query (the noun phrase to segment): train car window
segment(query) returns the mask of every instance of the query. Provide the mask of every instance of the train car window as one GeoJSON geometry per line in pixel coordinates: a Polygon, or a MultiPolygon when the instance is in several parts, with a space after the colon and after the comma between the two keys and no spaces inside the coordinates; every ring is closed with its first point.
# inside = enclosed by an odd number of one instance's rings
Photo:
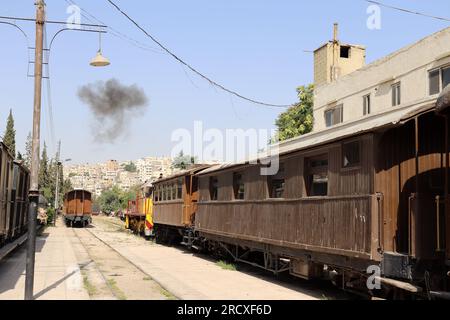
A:
{"type": "Polygon", "coordinates": [[[306,159],[305,164],[305,178],[307,195],[308,197],[327,196],[328,194],[328,155],[322,155],[322,156],[306,159]]]}
{"type": "Polygon", "coordinates": [[[183,184],[183,180],[181,177],[178,181],[177,186],[177,197],[178,199],[182,199],[182,192],[183,184]]]}
{"type": "Polygon", "coordinates": [[[153,194],[153,198],[155,203],[159,201],[159,191],[158,187],[156,187],[153,194]]]}
{"type": "Polygon", "coordinates": [[[218,178],[216,177],[210,177],[209,185],[210,189],[210,197],[211,201],[217,201],[218,199],[218,178]]]}
{"type": "Polygon", "coordinates": [[[343,157],[342,162],[343,168],[349,168],[359,166],[361,161],[361,145],[359,141],[353,141],[355,142],[345,143],[342,146],[342,155],[343,157]]]}
{"type": "Polygon", "coordinates": [[[172,186],[172,200],[174,200],[178,199],[177,192],[178,188],[176,183],[175,182],[172,186]]]}
{"type": "Polygon", "coordinates": [[[167,200],[170,201],[172,200],[172,186],[173,185],[169,184],[167,186],[167,200]]]}
{"type": "Polygon", "coordinates": [[[162,201],[166,201],[167,199],[167,190],[166,185],[163,185],[162,188],[162,201]]]}
{"type": "Polygon", "coordinates": [[[235,200],[244,200],[245,198],[245,184],[244,182],[242,173],[234,173],[233,176],[233,180],[234,196],[235,200]]]}
{"type": "Polygon", "coordinates": [[[268,182],[269,198],[276,199],[280,198],[284,198],[285,186],[285,168],[283,163],[280,163],[280,165],[279,170],[277,174],[273,176],[268,176],[268,182]]]}

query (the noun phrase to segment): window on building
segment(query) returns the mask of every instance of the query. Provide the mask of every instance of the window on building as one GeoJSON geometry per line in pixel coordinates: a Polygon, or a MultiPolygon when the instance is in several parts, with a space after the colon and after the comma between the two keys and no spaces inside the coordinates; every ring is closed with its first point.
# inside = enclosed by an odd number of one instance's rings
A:
{"type": "Polygon", "coordinates": [[[343,122],[343,105],[340,105],[332,109],[325,111],[325,115],[326,125],[327,127],[331,127],[335,125],[339,124],[343,122]]]}
{"type": "Polygon", "coordinates": [[[442,71],[442,89],[445,89],[450,83],[450,65],[449,67],[443,68],[442,71]]]}
{"type": "Polygon", "coordinates": [[[235,200],[244,200],[245,198],[245,184],[244,182],[242,173],[234,173],[233,176],[233,182],[234,196],[235,200]]]}
{"type": "Polygon", "coordinates": [[[369,94],[363,97],[363,112],[364,116],[371,114],[371,95],[369,94]]]}
{"type": "Polygon", "coordinates": [[[401,103],[401,84],[400,82],[393,85],[392,86],[392,106],[399,106],[401,103]]]}
{"type": "Polygon", "coordinates": [[[436,70],[429,73],[429,86],[430,95],[434,95],[440,93],[441,90],[440,85],[440,70],[436,70]]]}
{"type": "Polygon", "coordinates": [[[305,164],[305,178],[307,193],[308,197],[327,196],[328,194],[328,155],[323,155],[316,157],[306,159],[305,164]]]}
{"type": "Polygon", "coordinates": [[[268,176],[268,184],[269,198],[276,199],[280,198],[284,198],[285,188],[285,167],[283,163],[280,163],[280,165],[279,170],[277,174],[273,176],[268,176]]]}
{"type": "Polygon", "coordinates": [[[346,58],[346,59],[350,58],[351,47],[349,46],[341,46],[340,49],[340,57],[342,58],[346,58]]]}
{"type": "Polygon", "coordinates": [[[359,141],[353,141],[355,142],[345,143],[342,145],[343,165],[344,168],[349,168],[353,167],[358,166],[360,165],[361,157],[361,145],[359,141]]]}
{"type": "Polygon", "coordinates": [[[433,70],[429,72],[429,94],[431,95],[435,95],[440,93],[446,86],[450,84],[450,65],[445,67],[433,70]]]}
{"type": "Polygon", "coordinates": [[[218,178],[216,177],[210,177],[209,185],[210,189],[210,197],[211,201],[217,201],[218,199],[218,178]]]}
{"type": "Polygon", "coordinates": [[[183,180],[181,177],[178,181],[177,186],[177,197],[178,199],[182,199],[183,198],[182,194],[183,188],[183,180]]]}

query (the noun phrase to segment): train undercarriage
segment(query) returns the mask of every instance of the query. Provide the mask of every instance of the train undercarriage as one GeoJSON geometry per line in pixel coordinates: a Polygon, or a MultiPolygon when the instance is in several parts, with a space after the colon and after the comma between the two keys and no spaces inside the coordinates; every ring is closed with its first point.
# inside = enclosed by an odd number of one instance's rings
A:
{"type": "MultiPolygon", "coordinates": [[[[450,299],[450,294],[448,293],[450,274],[449,270],[439,269],[430,262],[423,262],[411,261],[410,266],[404,265],[405,268],[415,269],[414,275],[410,273],[410,279],[400,278],[391,278],[386,275],[387,269],[386,262],[382,263],[367,260],[293,249],[212,235],[208,235],[197,232],[194,228],[180,228],[167,226],[155,225],[155,237],[157,243],[167,245],[182,245],[193,251],[207,254],[219,259],[224,259],[230,262],[246,264],[269,272],[277,276],[284,273],[288,273],[292,276],[306,280],[320,280],[329,281],[339,288],[352,294],[368,299],[411,300],[423,300],[450,299]]],[[[392,254],[386,253],[386,261],[392,261],[392,254]]],[[[392,264],[390,268],[398,268],[397,264],[392,264]]],[[[442,264],[433,263],[437,266],[442,264]]]]}

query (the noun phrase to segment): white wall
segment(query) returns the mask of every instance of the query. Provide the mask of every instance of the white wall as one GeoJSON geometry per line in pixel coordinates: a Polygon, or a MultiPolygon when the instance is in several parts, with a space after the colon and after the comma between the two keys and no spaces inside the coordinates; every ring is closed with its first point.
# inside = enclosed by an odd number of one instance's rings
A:
{"type": "Polygon", "coordinates": [[[437,67],[450,64],[450,28],[447,28],[420,41],[408,47],[402,49],[357,71],[345,76],[330,84],[325,84],[315,87],[315,103],[314,110],[315,124],[314,131],[320,131],[326,128],[325,123],[324,112],[332,105],[344,104],[344,122],[350,122],[363,118],[363,96],[371,93],[371,115],[378,114],[392,109],[392,100],[391,85],[400,81],[401,85],[402,104],[396,108],[412,107],[438,97],[429,97],[428,71],[437,67]]]}

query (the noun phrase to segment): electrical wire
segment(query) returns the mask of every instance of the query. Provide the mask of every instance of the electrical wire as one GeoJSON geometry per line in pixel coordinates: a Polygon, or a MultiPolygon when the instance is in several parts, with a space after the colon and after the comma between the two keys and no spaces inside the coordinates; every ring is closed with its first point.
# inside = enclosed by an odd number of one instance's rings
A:
{"type": "Polygon", "coordinates": [[[379,6],[384,7],[395,10],[410,14],[418,15],[421,16],[434,19],[443,21],[450,22],[450,18],[441,17],[428,14],[421,12],[414,11],[403,8],[398,7],[382,3],[378,1],[370,0],[362,0],[368,3],[374,4],[379,6]]]}
{"type": "Polygon", "coordinates": [[[164,51],[180,63],[185,66],[194,73],[208,82],[213,86],[219,89],[237,97],[243,100],[250,102],[254,104],[260,105],[268,107],[285,108],[292,107],[289,105],[273,104],[259,101],[245,96],[235,91],[231,90],[211,79],[190,65],[175,54],[171,51],[146,30],[138,23],[125,12],[115,3],[111,0],[105,0],[108,2],[118,11],[140,30],[155,43],[164,51]]]}
{"type": "MultiPolygon", "coordinates": [[[[152,47],[142,43],[135,39],[123,33],[112,27],[108,26],[107,28],[110,34],[140,49],[154,53],[161,54],[166,54],[162,50],[155,47],[152,47]]],[[[105,25],[106,24],[88,11],[80,6],[79,4],[72,0],[65,0],[66,3],[77,6],[82,12],[81,15],[86,19],[94,23],[99,23],[105,25]]]]}

